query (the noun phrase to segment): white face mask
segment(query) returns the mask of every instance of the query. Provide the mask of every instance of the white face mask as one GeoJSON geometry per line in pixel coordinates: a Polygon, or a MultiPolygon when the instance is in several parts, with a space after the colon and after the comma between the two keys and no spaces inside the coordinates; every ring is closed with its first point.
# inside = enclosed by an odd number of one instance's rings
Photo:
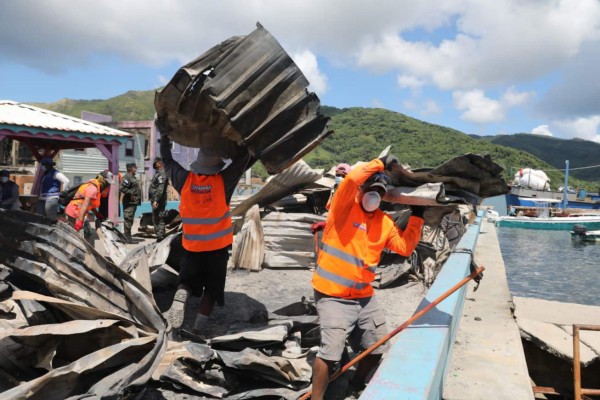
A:
{"type": "Polygon", "coordinates": [[[335,184],[338,185],[339,185],[339,182],[340,184],[343,178],[340,176],[336,176],[335,179],[335,184]]]}
{"type": "Polygon", "coordinates": [[[363,194],[361,202],[363,209],[368,212],[372,212],[379,208],[381,201],[381,196],[375,191],[370,191],[363,194]]]}
{"type": "Polygon", "coordinates": [[[9,179],[8,177],[1,177],[0,180],[2,183],[7,183],[9,179]]]}

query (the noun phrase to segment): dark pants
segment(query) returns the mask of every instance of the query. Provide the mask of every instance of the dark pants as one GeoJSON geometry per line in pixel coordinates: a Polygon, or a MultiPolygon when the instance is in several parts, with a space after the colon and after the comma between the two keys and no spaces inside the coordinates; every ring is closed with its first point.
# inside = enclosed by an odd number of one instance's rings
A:
{"type": "Polygon", "coordinates": [[[126,235],[130,235],[137,206],[136,204],[129,204],[127,205],[123,204],[124,227],[124,232],[126,235]]]}
{"type": "Polygon", "coordinates": [[[165,209],[166,207],[166,203],[159,202],[157,208],[152,210],[152,218],[156,236],[158,241],[162,240],[166,237],[165,226],[165,221],[166,213],[165,209]]]}
{"type": "Polygon", "coordinates": [[[211,251],[201,252],[192,252],[185,249],[181,260],[179,275],[180,280],[179,285],[183,284],[189,287],[193,296],[201,297],[206,291],[219,306],[224,306],[224,291],[229,255],[230,245],[225,248],[211,251]]]}

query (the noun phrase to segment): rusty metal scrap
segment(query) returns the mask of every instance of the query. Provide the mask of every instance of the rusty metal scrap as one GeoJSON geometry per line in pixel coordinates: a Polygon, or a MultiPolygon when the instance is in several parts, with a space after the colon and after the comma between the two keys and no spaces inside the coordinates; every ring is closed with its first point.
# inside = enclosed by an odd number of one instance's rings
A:
{"type": "Polygon", "coordinates": [[[4,301],[13,303],[17,309],[35,311],[14,313],[15,319],[0,318],[0,348],[4,354],[7,349],[17,355],[29,351],[33,357],[19,359],[17,364],[1,363],[2,376],[9,377],[2,387],[13,386],[1,393],[3,399],[31,398],[56,399],[76,398],[83,395],[105,397],[117,395],[127,388],[145,384],[166,348],[165,323],[150,293],[131,276],[101,256],[70,227],[62,223],[51,223],[42,217],[24,212],[0,212],[0,261],[10,273],[5,278],[12,287],[11,297],[4,301]]]}
{"type": "Polygon", "coordinates": [[[155,106],[161,132],[166,133],[176,142],[189,147],[211,148],[217,155],[232,159],[237,146],[243,146],[256,159],[260,159],[270,174],[277,173],[307,154],[332,132],[327,127],[328,118],[319,113],[320,101],[316,95],[307,91],[309,83],[300,70],[274,37],[258,23],[257,28],[248,35],[229,38],[179,69],[168,84],[156,93],[155,106]]]}

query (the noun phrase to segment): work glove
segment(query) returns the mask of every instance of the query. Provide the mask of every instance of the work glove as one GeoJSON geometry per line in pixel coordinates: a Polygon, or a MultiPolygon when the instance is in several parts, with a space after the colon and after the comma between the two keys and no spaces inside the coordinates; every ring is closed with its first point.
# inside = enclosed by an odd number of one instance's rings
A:
{"type": "Polygon", "coordinates": [[[74,225],[74,229],[77,231],[79,231],[83,228],[84,222],[81,220],[77,220],[74,225]]]}
{"type": "Polygon", "coordinates": [[[323,230],[325,226],[325,221],[321,221],[319,222],[318,222],[311,224],[311,232],[314,234],[319,231],[323,230]]]}
{"type": "Polygon", "coordinates": [[[389,154],[380,158],[380,160],[384,165],[384,169],[387,171],[392,171],[394,166],[399,164],[399,161],[397,157],[391,154],[389,154]]]}
{"type": "Polygon", "coordinates": [[[426,208],[427,207],[414,205],[412,206],[411,207],[411,216],[418,217],[423,219],[426,208]]]}

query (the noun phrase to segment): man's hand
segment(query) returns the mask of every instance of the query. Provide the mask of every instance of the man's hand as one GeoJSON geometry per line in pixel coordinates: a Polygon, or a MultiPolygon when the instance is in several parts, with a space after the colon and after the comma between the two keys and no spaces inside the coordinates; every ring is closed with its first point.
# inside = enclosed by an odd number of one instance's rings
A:
{"type": "Polygon", "coordinates": [[[424,219],[424,215],[427,207],[414,205],[412,206],[411,207],[411,216],[418,217],[424,219]]]}
{"type": "Polygon", "coordinates": [[[74,225],[74,229],[77,231],[80,231],[83,227],[84,223],[83,220],[77,220],[74,225]]]}
{"type": "Polygon", "coordinates": [[[151,204],[153,209],[159,208],[158,207],[158,203],[155,201],[154,200],[151,204]]]}
{"type": "Polygon", "coordinates": [[[314,234],[319,231],[323,230],[325,226],[325,221],[321,221],[319,222],[318,222],[311,224],[311,232],[314,234]]]}

